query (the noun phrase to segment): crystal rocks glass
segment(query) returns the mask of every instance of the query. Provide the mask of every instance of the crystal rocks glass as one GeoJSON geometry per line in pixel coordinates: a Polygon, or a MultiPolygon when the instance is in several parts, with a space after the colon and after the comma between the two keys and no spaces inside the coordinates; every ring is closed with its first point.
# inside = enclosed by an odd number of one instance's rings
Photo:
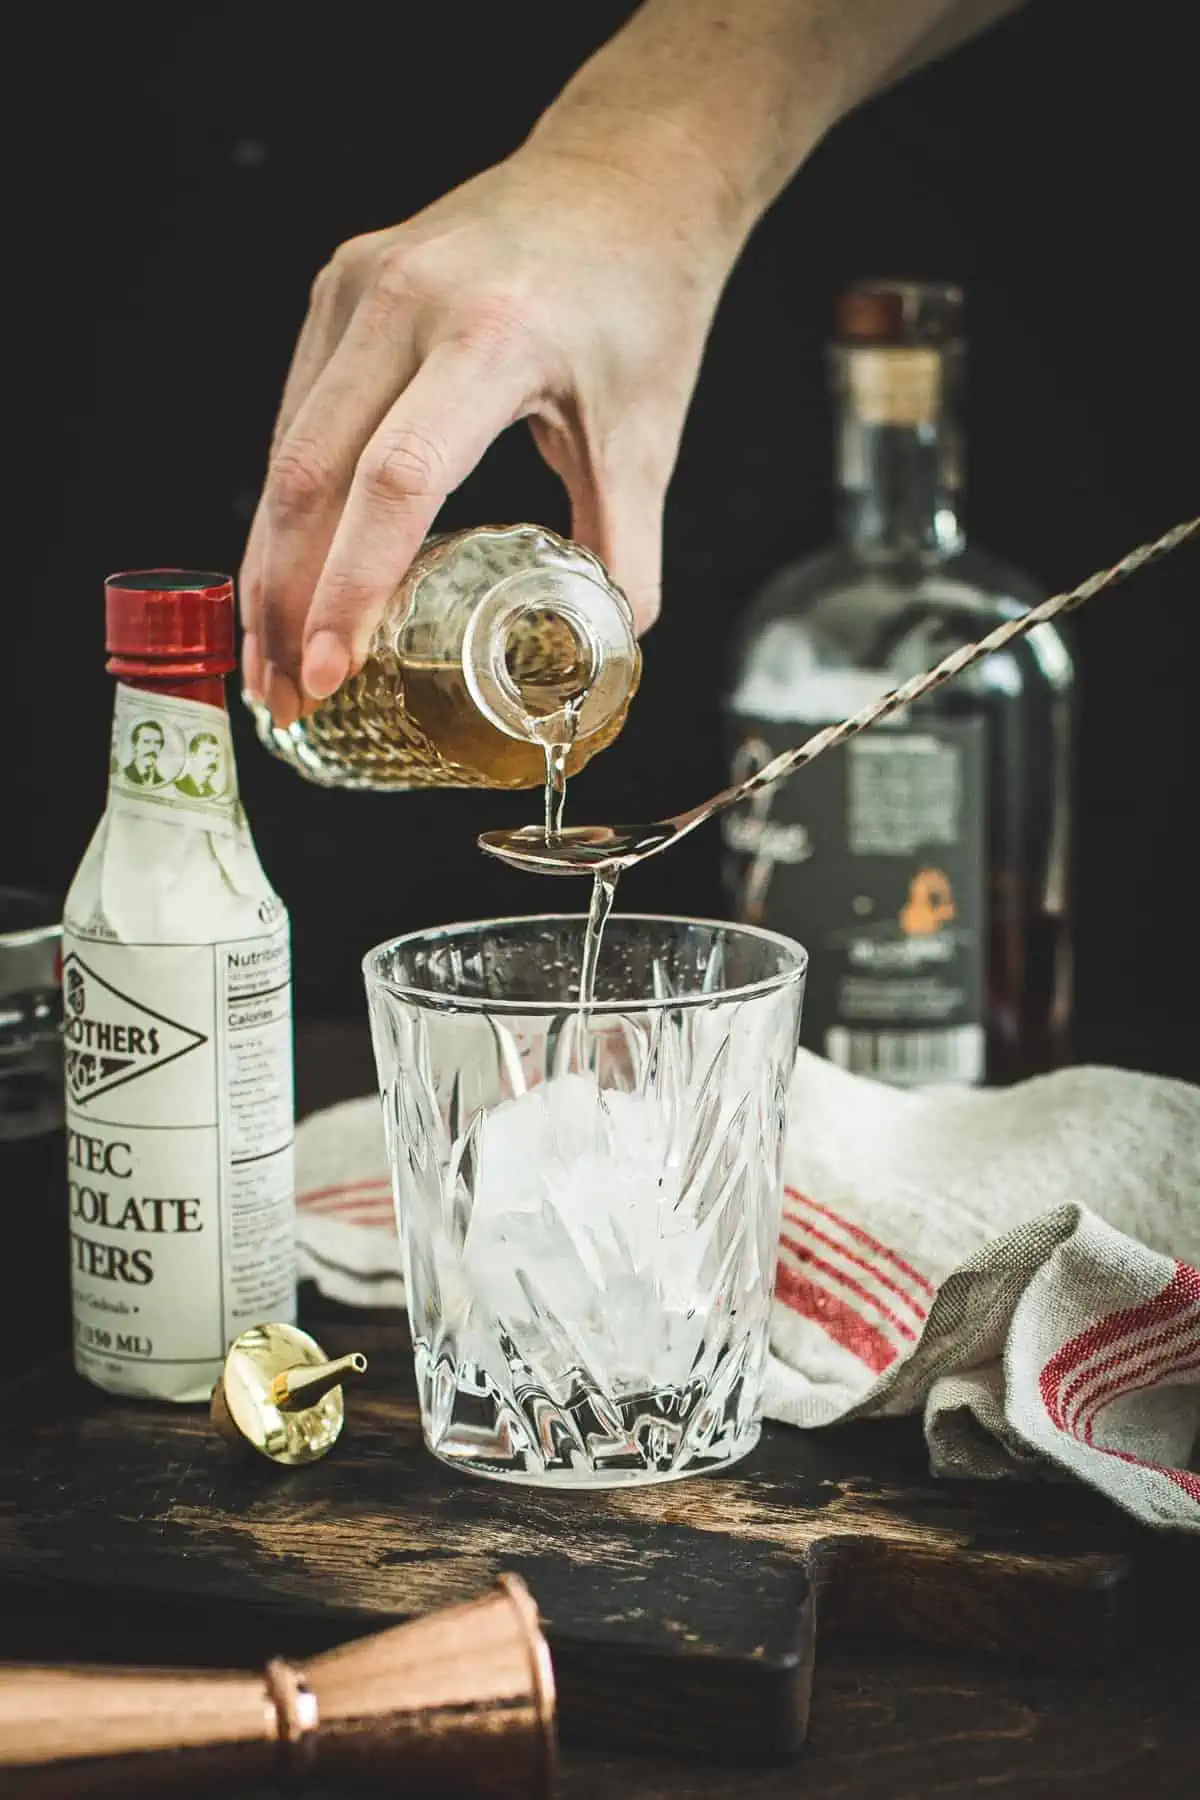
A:
{"type": "Polygon", "coordinates": [[[402,937],[369,952],[364,967],[401,1241],[423,1428],[429,1448],[446,1463],[490,1477],[550,1486],[595,1488],[667,1480],[729,1465],[758,1441],[781,1206],[781,1160],[808,955],[799,945],[766,930],[684,919],[615,915],[605,928],[593,1005],[580,1010],[578,988],[585,919],[533,917],[467,924],[402,937]]]}

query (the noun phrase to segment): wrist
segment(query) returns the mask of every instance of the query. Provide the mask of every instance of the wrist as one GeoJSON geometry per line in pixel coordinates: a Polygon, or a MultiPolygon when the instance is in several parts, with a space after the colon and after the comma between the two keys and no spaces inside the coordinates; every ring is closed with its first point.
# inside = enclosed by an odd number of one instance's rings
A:
{"type": "Polygon", "coordinates": [[[664,219],[682,211],[703,220],[731,263],[756,222],[846,108],[838,62],[818,27],[816,0],[740,0],[736,9],[725,0],[644,0],[629,22],[577,72],[531,134],[530,145],[555,144],[639,176],[656,188],[664,219]]]}
{"type": "Polygon", "coordinates": [[[601,179],[631,184],[640,192],[647,215],[657,230],[671,230],[690,241],[704,258],[720,264],[723,274],[728,272],[758,218],[774,196],[733,164],[727,165],[709,144],[703,124],[691,121],[684,111],[649,111],[596,94],[567,90],[540,119],[519,153],[531,159],[547,155],[593,169],[601,179]]]}

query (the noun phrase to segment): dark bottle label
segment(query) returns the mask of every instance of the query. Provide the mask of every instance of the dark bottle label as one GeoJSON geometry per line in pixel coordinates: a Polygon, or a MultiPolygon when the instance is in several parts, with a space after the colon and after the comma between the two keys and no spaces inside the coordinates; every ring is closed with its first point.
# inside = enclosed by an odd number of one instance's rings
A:
{"type": "MultiPolygon", "coordinates": [[[[738,918],[780,931],[802,943],[810,953],[800,1041],[840,1066],[900,1085],[982,1082],[985,1072],[985,836],[987,821],[985,721],[977,718],[878,728],[835,750],[724,817],[726,880],[738,918]]],[[[820,728],[820,723],[766,722],[743,716],[733,718],[733,776],[739,779],[820,728]]]]}

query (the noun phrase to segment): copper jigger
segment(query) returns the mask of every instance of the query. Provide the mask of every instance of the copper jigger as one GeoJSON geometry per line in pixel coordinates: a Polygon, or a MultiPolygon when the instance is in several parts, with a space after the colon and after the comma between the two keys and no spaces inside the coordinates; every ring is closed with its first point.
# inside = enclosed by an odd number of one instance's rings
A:
{"type": "Polygon", "coordinates": [[[532,1597],[517,1576],[504,1575],[488,1595],[343,1646],[300,1665],[276,1659],[259,1675],[92,1667],[0,1665],[0,1791],[7,1800],[83,1800],[106,1794],[164,1796],[285,1775],[347,1776],[382,1781],[395,1797],[448,1792],[493,1800],[545,1800],[553,1788],[555,1696],[551,1662],[532,1597]]]}

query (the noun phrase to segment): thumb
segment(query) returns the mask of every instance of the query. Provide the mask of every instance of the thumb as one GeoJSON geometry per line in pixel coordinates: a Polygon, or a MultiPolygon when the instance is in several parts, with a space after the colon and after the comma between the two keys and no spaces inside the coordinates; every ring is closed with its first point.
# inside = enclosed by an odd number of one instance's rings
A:
{"type": "Polygon", "coordinates": [[[564,456],[561,441],[551,446],[538,434],[539,447],[564,482],[571,505],[573,538],[599,557],[630,602],[639,636],[657,620],[661,605],[663,513],[670,470],[661,468],[661,460],[615,437],[606,448],[603,465],[583,464],[574,456],[564,456]]]}

